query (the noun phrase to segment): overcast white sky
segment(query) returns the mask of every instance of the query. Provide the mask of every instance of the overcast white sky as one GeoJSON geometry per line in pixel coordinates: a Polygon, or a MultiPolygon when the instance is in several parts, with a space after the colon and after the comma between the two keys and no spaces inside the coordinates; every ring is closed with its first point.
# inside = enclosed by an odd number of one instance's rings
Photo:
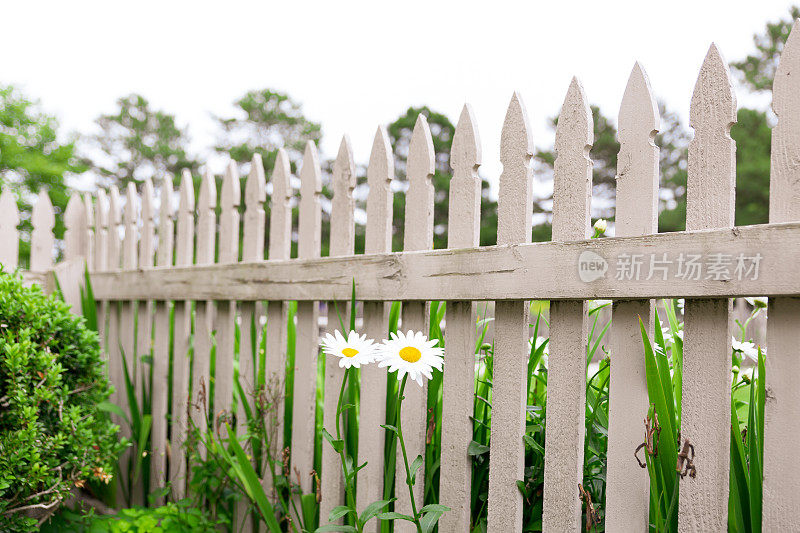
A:
{"type": "MultiPolygon", "coordinates": [[[[357,163],[366,163],[376,125],[389,123],[409,106],[424,104],[448,114],[455,123],[465,101],[473,106],[483,143],[484,175],[495,183],[500,170],[498,145],[504,112],[513,91],[519,90],[527,106],[537,147],[553,144],[546,118],[558,112],[572,75],[578,75],[590,100],[615,117],[633,61],[639,60],[649,74],[655,94],[685,118],[696,75],[710,42],[715,41],[730,62],[753,50],[752,34],[763,30],[767,21],[787,16],[790,0],[710,1],[527,1],[376,1],[272,2],[220,1],[54,2],[5,0],[2,11],[4,55],[0,63],[0,82],[17,84],[59,117],[65,130],[91,131],[97,114],[113,111],[118,96],[140,91],[155,106],[176,114],[181,125],[189,125],[195,148],[200,152],[214,140],[214,127],[210,113],[230,115],[232,101],[250,89],[268,87],[283,90],[302,103],[308,117],[323,124],[322,153],[334,157],[342,133],[350,133],[357,163]]],[[[764,105],[764,100],[749,99],[739,90],[739,105],[764,105]]],[[[222,160],[212,163],[219,170],[222,160]]]]}

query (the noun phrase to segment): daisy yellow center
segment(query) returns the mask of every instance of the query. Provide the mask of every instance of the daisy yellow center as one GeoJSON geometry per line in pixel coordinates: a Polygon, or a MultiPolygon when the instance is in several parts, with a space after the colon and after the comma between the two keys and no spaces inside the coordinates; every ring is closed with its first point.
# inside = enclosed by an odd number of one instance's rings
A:
{"type": "Polygon", "coordinates": [[[421,354],[420,350],[414,347],[409,346],[402,348],[399,352],[399,356],[404,360],[411,363],[417,362],[420,358],[421,354]]]}
{"type": "Polygon", "coordinates": [[[353,357],[359,353],[358,350],[348,347],[342,350],[342,354],[347,357],[349,358],[353,357]]]}

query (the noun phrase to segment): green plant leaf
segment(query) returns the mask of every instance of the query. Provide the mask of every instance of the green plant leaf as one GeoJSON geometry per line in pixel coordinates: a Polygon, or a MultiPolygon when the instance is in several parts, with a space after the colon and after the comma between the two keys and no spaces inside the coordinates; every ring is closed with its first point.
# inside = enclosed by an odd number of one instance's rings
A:
{"type": "Polygon", "coordinates": [[[333,448],[337,453],[341,453],[344,448],[344,441],[340,439],[335,439],[327,430],[323,428],[322,431],[323,437],[330,443],[333,448]]]}
{"type": "Polygon", "coordinates": [[[424,460],[422,455],[418,455],[409,467],[410,482],[413,486],[416,480],[416,476],[417,472],[422,465],[424,460]]]}
{"type": "Polygon", "coordinates": [[[362,527],[370,520],[375,517],[380,513],[382,509],[389,505],[392,502],[396,500],[396,498],[392,498],[387,500],[381,500],[373,502],[367,506],[358,518],[358,520],[362,527]]]}
{"type": "Polygon", "coordinates": [[[355,516],[357,515],[356,511],[350,507],[344,505],[340,505],[333,508],[329,514],[328,519],[329,522],[333,522],[336,520],[349,513],[355,516]]]}
{"type": "Polygon", "coordinates": [[[414,518],[408,515],[396,512],[383,512],[385,513],[380,513],[376,516],[382,520],[404,520],[414,522],[414,518]]]}

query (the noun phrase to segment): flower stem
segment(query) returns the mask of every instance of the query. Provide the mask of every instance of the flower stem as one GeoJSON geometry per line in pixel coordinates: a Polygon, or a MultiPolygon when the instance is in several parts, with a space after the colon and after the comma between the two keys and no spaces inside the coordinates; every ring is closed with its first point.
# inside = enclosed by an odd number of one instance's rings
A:
{"type": "Polygon", "coordinates": [[[400,443],[405,468],[406,478],[406,483],[408,487],[414,521],[418,533],[422,533],[422,530],[417,511],[413,488],[405,444],[403,439],[401,419],[401,412],[402,402],[404,398],[403,394],[409,374],[405,374],[403,378],[398,395],[398,403],[396,417],[397,436],[400,443]]]}
{"type": "MultiPolygon", "coordinates": [[[[338,399],[335,426],[336,424],[336,439],[342,442],[342,447],[339,452],[345,483],[345,492],[348,506],[357,512],[356,503],[356,496],[353,489],[352,481],[349,477],[347,466],[345,445],[341,438],[340,420],[344,415],[342,411],[342,405],[347,382],[350,375],[351,369],[349,368],[345,370],[338,399]]],[[[356,518],[356,523],[357,529],[360,533],[361,529],[356,518]]]]}

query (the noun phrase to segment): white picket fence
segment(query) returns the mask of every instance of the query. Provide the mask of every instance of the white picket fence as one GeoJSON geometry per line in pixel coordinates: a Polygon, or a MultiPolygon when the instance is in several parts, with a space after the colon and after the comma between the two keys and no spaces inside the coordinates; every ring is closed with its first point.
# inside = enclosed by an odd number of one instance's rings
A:
{"type": "MultiPolygon", "coordinates": [[[[286,301],[298,301],[291,457],[305,491],[312,491],[319,302],[349,300],[353,279],[363,308],[365,334],[377,339],[387,336],[387,301],[402,301],[402,329],[428,330],[428,301],[447,300],[440,498],[452,510],[443,516],[439,531],[462,532],[469,528],[471,469],[467,448],[473,432],[475,301],[495,300],[495,345],[488,531],[520,531],[524,504],[515,482],[523,478],[529,299],[551,299],[543,530],[548,532],[581,530],[579,487],[583,473],[587,299],[613,299],[606,519],[607,531],[647,531],[649,498],[648,475],[634,459],[648,403],[639,319],[652,324],[653,298],[686,297],[685,315],[682,437],[694,444],[697,475],[680,481],[679,527],[681,531],[721,531],[727,528],[730,430],[730,298],[748,295],[769,295],[766,426],[764,452],[764,531],[800,531],[800,464],[791,453],[800,431],[800,107],[800,30],[794,25],[774,81],[774,110],[779,120],[773,132],[769,224],[734,228],[735,144],[728,133],[738,110],[728,67],[713,44],[703,62],[691,102],[690,117],[695,134],[689,148],[686,233],[657,234],[659,159],[654,140],[660,117],[644,70],[637,64],[631,73],[619,112],[619,157],[615,238],[588,240],[590,224],[592,116],[579,80],[570,83],[555,135],[553,243],[531,243],[533,145],[527,113],[518,93],[510,101],[502,132],[497,246],[478,247],[481,147],[470,106],[464,106],[452,146],[448,249],[433,251],[434,151],[426,117],[417,119],[408,154],[404,252],[391,253],[393,155],[385,128],[377,129],[368,167],[366,254],[354,255],[354,160],[345,136],[333,167],[330,257],[321,258],[321,172],[315,145],[308,143],[300,172],[298,258],[291,258],[290,166],[282,150],[272,174],[268,254],[264,254],[266,184],[260,159],[254,158],[244,192],[243,249],[239,252],[239,181],[234,164],[226,170],[219,201],[221,218],[217,221],[215,177],[205,174],[195,206],[191,174],[182,175],[177,212],[173,211],[172,179],[162,180],[159,202],[148,180],[139,194],[129,185],[124,205],[117,189],[71,200],[66,215],[65,259],[88,258],[114,384],[121,385],[121,352],[153,354],[153,488],[163,485],[167,468],[177,496],[183,495],[186,466],[181,445],[186,437],[190,335],[194,337],[194,390],[209,380],[210,334],[216,330],[215,406],[232,403],[235,320],[242,324],[240,372],[246,385],[254,383],[254,362],[249,359],[253,316],[267,316],[266,366],[269,379],[282,380],[285,366],[286,301]],[[168,318],[172,301],[175,313],[172,426],[167,427],[168,318]],[[190,303],[197,302],[194,332],[190,320],[190,303]],[[132,332],[138,312],[138,339],[132,332]]],[[[368,367],[362,370],[359,461],[370,463],[359,475],[358,496],[362,503],[382,498],[386,389],[381,369],[368,367]]],[[[43,193],[33,211],[31,272],[52,271],[53,211],[43,193]]],[[[402,415],[410,456],[425,452],[426,390],[410,386],[402,415]]],[[[8,267],[16,266],[17,210],[8,190],[0,197],[0,260],[8,267]]],[[[336,457],[328,450],[322,456],[322,517],[344,498],[336,457]]],[[[325,378],[324,423],[330,426],[342,373],[330,364],[325,378]]],[[[398,510],[408,513],[411,502],[398,490],[398,510]]]]}

